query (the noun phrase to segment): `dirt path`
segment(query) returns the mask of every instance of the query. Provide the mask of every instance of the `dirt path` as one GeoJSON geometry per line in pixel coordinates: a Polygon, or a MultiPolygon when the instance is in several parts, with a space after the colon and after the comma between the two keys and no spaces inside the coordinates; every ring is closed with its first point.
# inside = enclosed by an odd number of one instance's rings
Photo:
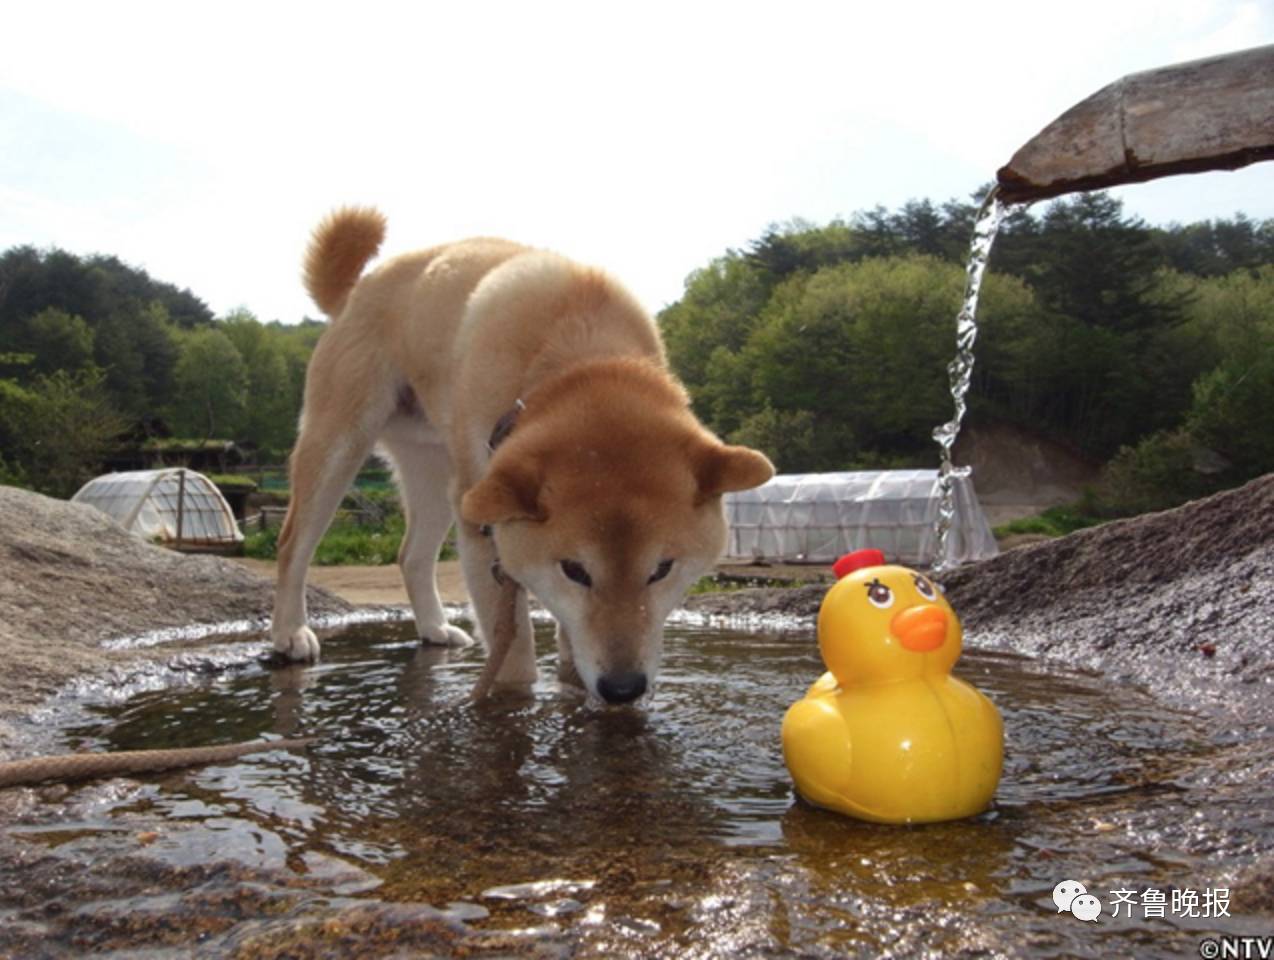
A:
{"type": "MultiPolygon", "coordinates": [[[[409,601],[398,567],[392,564],[377,566],[314,566],[310,568],[307,582],[326,589],[352,605],[407,605],[409,601]]],[[[789,565],[723,564],[717,568],[720,573],[738,577],[830,582],[833,578],[827,565],[789,565]]],[[[443,603],[467,603],[469,599],[459,561],[441,561],[438,566],[438,583],[443,603]]],[[[244,558],[229,558],[260,576],[273,581],[276,575],[276,564],[272,561],[244,558]]]]}
{"type": "MultiPolygon", "coordinates": [[[[349,603],[356,605],[406,605],[409,601],[398,566],[392,564],[380,566],[314,566],[309,569],[308,582],[323,587],[349,603]]],[[[467,603],[469,599],[463,580],[459,561],[440,561],[437,576],[440,595],[444,603],[467,603]]],[[[276,564],[272,561],[244,558],[231,558],[263,578],[273,581],[276,574],[276,564]]]]}

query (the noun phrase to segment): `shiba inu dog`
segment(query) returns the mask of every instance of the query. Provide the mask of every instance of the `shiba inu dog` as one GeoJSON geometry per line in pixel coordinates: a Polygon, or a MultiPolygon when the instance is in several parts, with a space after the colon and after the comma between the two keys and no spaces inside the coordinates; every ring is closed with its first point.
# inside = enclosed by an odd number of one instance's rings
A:
{"type": "MultiPolygon", "coordinates": [[[[314,301],[332,319],[310,360],[299,437],[291,458],[291,502],[281,534],[272,637],[277,654],[289,660],[315,660],[320,645],[306,622],[304,583],[312,552],[362,463],[377,445],[393,464],[408,524],[399,559],[421,640],[441,645],[471,642],[465,632],[447,623],[434,581],[437,550],[455,524],[465,578],[483,638],[491,639],[502,576],[528,588],[558,621],[559,677],[612,704],[635,700],[647,690],[659,668],[664,620],[696,579],[712,567],[727,543],[721,494],[763,484],[774,472],[767,457],[751,449],[723,444],[694,418],[683,386],[669,373],[656,325],[629,293],[604,273],[551,253],[496,239],[472,239],[399,256],[362,275],[385,235],[385,219],[374,209],[336,210],[316,228],[305,260],[304,279],[314,301]]],[[[525,591],[518,591],[515,637],[494,678],[498,684],[528,684],[537,676],[525,591]]]]}

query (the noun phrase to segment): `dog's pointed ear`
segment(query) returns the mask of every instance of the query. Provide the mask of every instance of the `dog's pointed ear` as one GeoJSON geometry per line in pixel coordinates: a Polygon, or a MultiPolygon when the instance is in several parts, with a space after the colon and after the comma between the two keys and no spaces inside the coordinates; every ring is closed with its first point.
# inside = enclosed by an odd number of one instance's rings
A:
{"type": "Polygon", "coordinates": [[[696,458],[696,476],[699,487],[699,500],[703,502],[728,492],[745,490],[762,485],[774,475],[775,471],[771,462],[765,455],[748,447],[729,445],[715,442],[702,448],[696,458]]]}
{"type": "Polygon", "coordinates": [[[464,494],[461,503],[461,516],[467,522],[478,526],[516,520],[543,521],[547,516],[539,500],[541,481],[538,471],[532,466],[520,463],[507,463],[494,467],[476,484],[464,494]]]}

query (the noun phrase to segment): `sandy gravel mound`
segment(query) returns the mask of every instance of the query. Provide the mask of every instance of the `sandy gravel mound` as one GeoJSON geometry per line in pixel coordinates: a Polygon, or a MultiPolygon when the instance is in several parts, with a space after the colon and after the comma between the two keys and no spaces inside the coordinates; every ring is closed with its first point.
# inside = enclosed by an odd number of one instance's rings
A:
{"type": "Polygon", "coordinates": [[[956,571],[946,579],[949,596],[969,627],[998,642],[1026,652],[1070,660],[1084,667],[1129,678],[1153,688],[1159,696],[1197,707],[1236,712],[1251,722],[1254,712],[1271,713],[1274,678],[1274,474],[1240,487],[1172,510],[1112,523],[1050,542],[1012,551],[972,568],[956,571]]]}
{"type": "MultiPolygon", "coordinates": [[[[72,676],[116,662],[130,654],[103,650],[101,641],[164,629],[239,620],[263,622],[270,612],[273,584],[234,563],[217,557],[184,555],[140,541],[94,507],[65,502],[14,488],[0,487],[0,663],[0,718],[38,702],[72,676]]],[[[350,606],[324,592],[310,589],[311,612],[344,613],[350,606]]]]}

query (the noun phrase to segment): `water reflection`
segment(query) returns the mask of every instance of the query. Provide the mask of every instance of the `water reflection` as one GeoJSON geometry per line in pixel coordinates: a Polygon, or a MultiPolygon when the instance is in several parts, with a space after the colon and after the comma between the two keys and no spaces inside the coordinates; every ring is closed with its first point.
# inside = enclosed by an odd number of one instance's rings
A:
{"type": "MultiPolygon", "coordinates": [[[[995,949],[1027,932],[1042,949],[1089,953],[1087,924],[1059,925],[1048,905],[1051,888],[1063,874],[1098,882],[1182,883],[1207,866],[1200,854],[1168,853],[1171,847],[1230,852],[1269,849],[1273,815],[1238,784],[1232,818],[1204,831],[1193,818],[1208,796],[1187,774],[1204,757],[1217,764],[1217,742],[1196,716],[1166,710],[1144,692],[1110,688],[1098,677],[1062,673],[1014,656],[968,651],[959,672],[998,702],[1008,733],[1005,770],[994,810],[972,820],[904,828],[859,823],[796,801],[781,759],[778,730],[784,710],[823,669],[812,636],[672,630],[657,694],[639,708],[601,708],[550,680],[473,705],[465,697],[481,667],[481,651],[420,647],[403,624],[355,627],[325,641],[323,664],[270,671],[252,668],[218,678],[201,688],[149,693],[101,711],[100,721],[72,733],[117,749],[244,739],[266,732],[321,737],[304,756],[268,755],[162,779],[151,808],[281,840],[293,861],[326,853],[352,861],[383,881],[375,896],[464,905],[490,927],[556,926],[597,951],[717,956],[744,945],[812,953],[995,949]]],[[[554,640],[546,630],[539,639],[544,677],[552,676],[554,640]]]]}
{"type": "Polygon", "coordinates": [[[865,823],[828,815],[801,802],[793,805],[782,819],[783,837],[789,848],[797,854],[799,862],[830,889],[852,889],[863,897],[888,899],[896,907],[908,907],[930,902],[950,904],[977,898],[998,898],[1003,896],[1017,846],[1013,831],[997,824],[994,814],[946,824],[927,824],[903,828],[865,823]]]}

